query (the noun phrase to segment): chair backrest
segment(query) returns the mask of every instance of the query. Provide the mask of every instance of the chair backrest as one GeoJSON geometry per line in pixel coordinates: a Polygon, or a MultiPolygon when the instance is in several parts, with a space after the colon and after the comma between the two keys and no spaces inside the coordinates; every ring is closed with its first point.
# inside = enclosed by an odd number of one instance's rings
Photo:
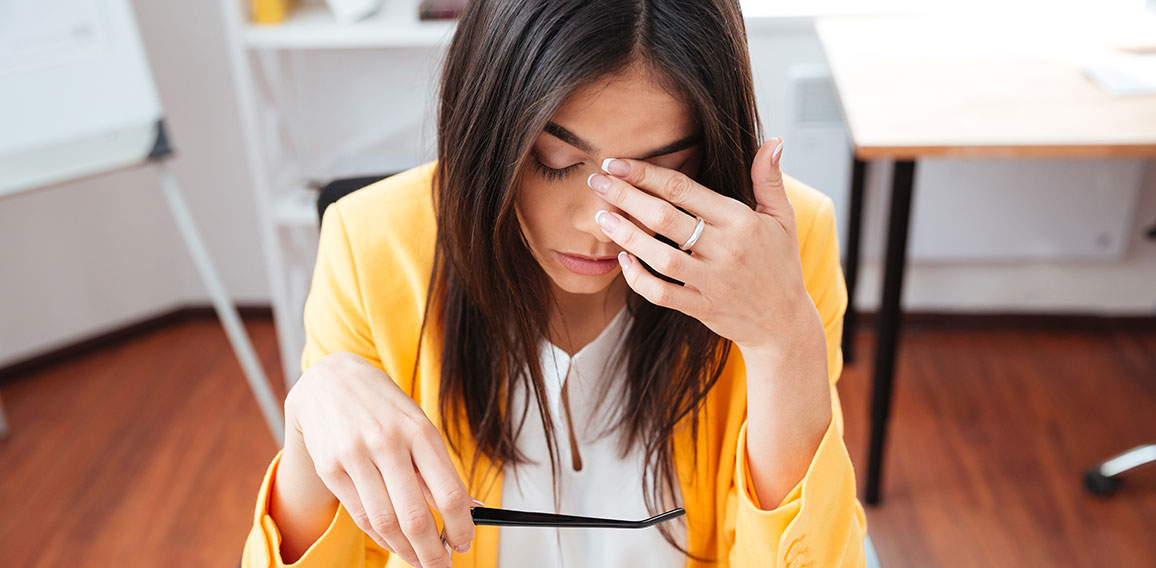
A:
{"type": "Polygon", "coordinates": [[[323,216],[325,210],[328,206],[342,197],[366,186],[396,174],[397,172],[382,175],[347,178],[334,180],[322,187],[318,196],[317,203],[318,217],[319,223],[323,216]]]}

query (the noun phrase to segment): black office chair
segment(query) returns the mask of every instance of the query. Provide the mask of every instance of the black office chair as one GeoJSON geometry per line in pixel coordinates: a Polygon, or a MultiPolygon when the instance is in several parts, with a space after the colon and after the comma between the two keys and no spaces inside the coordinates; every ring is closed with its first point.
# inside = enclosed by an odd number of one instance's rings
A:
{"type": "MultiPolygon", "coordinates": [[[[1106,460],[1089,469],[1085,474],[1085,485],[1088,491],[1096,495],[1106,496],[1115,492],[1123,481],[1122,476],[1126,473],[1156,462],[1156,444],[1145,444],[1133,448],[1106,460]]],[[[1147,230],[1146,236],[1150,239],[1156,239],[1156,224],[1152,224],[1147,230]]]]}
{"type": "Polygon", "coordinates": [[[332,181],[321,188],[317,201],[317,207],[319,224],[323,216],[325,210],[328,206],[342,197],[359,189],[400,172],[394,172],[376,176],[368,176],[338,179],[332,181]]]}

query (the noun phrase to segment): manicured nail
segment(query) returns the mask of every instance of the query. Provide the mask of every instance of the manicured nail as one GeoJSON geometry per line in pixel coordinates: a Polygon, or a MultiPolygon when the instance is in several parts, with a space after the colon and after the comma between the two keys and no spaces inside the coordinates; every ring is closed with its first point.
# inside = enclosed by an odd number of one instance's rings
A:
{"type": "Polygon", "coordinates": [[[613,175],[622,176],[628,174],[630,169],[629,163],[622,160],[618,160],[614,158],[606,158],[602,164],[602,169],[607,172],[613,175]]]}
{"type": "Polygon", "coordinates": [[[595,220],[601,226],[604,231],[609,232],[613,231],[618,226],[618,219],[612,214],[605,210],[600,210],[596,213],[595,220]]]}
{"type": "Polygon", "coordinates": [[[771,160],[771,166],[778,167],[781,156],[781,153],[783,149],[784,142],[780,136],[779,139],[779,143],[772,155],[771,160]]]}
{"type": "Polygon", "coordinates": [[[588,177],[587,182],[588,186],[601,194],[605,193],[609,188],[611,184],[611,179],[600,174],[592,174],[588,177]]]}
{"type": "Polygon", "coordinates": [[[630,263],[629,255],[625,251],[621,251],[618,255],[618,259],[621,266],[624,270],[629,267],[630,263]]]}
{"type": "Polygon", "coordinates": [[[476,505],[484,507],[485,505],[484,503],[479,500],[471,498],[472,500],[476,505]]]}

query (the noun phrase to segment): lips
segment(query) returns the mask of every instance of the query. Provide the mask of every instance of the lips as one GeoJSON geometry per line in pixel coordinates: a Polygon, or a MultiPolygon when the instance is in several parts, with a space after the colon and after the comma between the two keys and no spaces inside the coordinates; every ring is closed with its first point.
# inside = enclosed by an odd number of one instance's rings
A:
{"type": "Polygon", "coordinates": [[[581,255],[570,254],[554,251],[561,264],[571,271],[583,275],[597,276],[607,274],[613,271],[619,265],[616,256],[604,257],[589,257],[581,255]]]}

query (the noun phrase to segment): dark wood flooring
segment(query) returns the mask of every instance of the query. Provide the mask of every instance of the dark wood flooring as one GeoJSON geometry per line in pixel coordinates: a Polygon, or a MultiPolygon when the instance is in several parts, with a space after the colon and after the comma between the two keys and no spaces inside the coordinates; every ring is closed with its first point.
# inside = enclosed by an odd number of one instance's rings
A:
{"type": "MultiPolygon", "coordinates": [[[[1080,479],[1087,465],[1133,445],[1156,441],[1156,331],[957,328],[909,325],[902,345],[882,505],[868,508],[870,530],[885,567],[981,566],[988,567],[1100,566],[1156,567],[1156,468],[1133,475],[1115,497],[1100,500],[1084,493],[1080,479]]],[[[213,319],[192,319],[154,330],[99,351],[14,377],[0,386],[13,433],[0,443],[0,567],[235,566],[250,523],[257,487],[275,448],[219,325],[213,319]]],[[[865,458],[872,335],[864,330],[856,339],[860,359],[847,367],[841,383],[850,452],[861,470],[865,458]]],[[[258,317],[246,324],[271,376],[280,377],[272,322],[258,317]]]]}

